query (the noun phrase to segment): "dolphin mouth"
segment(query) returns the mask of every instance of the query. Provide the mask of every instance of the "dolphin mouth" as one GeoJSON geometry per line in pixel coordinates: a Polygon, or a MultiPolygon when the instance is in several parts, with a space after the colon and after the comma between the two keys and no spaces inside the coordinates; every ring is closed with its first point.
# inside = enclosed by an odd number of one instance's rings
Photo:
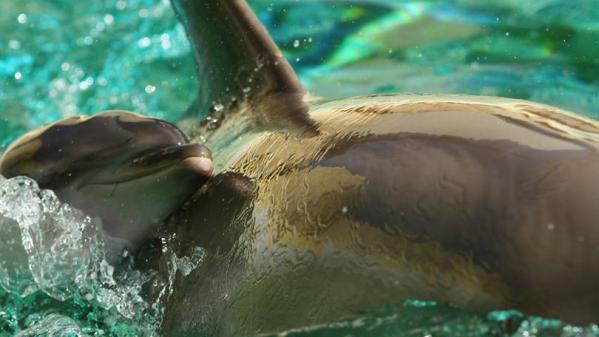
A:
{"type": "Polygon", "coordinates": [[[184,160],[191,158],[202,158],[212,160],[211,151],[206,147],[199,144],[187,144],[183,145],[176,145],[167,147],[148,153],[143,154],[132,161],[132,167],[143,167],[161,166],[161,164],[184,160]]]}
{"type": "Polygon", "coordinates": [[[198,144],[187,144],[183,145],[177,145],[163,148],[143,155],[134,159],[131,164],[131,169],[143,171],[148,167],[154,172],[166,167],[170,167],[174,165],[181,164],[197,173],[201,175],[210,176],[213,170],[213,165],[211,151],[205,146],[198,144]]]}
{"type": "Polygon", "coordinates": [[[154,151],[144,153],[134,158],[122,166],[122,169],[117,169],[102,175],[105,177],[96,177],[91,184],[98,185],[103,185],[118,184],[153,175],[170,169],[177,166],[188,169],[202,177],[209,178],[213,171],[213,164],[211,152],[207,147],[199,144],[185,144],[165,147],[154,151]]]}

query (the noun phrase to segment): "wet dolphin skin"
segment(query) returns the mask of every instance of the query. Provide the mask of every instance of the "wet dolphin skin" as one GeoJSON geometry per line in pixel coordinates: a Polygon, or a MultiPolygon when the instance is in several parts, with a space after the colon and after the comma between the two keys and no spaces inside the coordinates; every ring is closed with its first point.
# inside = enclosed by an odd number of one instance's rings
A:
{"type": "Polygon", "coordinates": [[[168,122],[122,111],[109,111],[88,118],[79,116],[68,118],[42,129],[33,131],[21,137],[9,148],[0,160],[0,173],[8,178],[16,176],[28,176],[36,180],[41,187],[54,190],[61,200],[92,215],[101,218],[105,232],[119,248],[136,248],[146,240],[157,224],[165,219],[208,179],[212,171],[211,152],[200,144],[190,144],[187,137],[178,129],[168,122]]]}

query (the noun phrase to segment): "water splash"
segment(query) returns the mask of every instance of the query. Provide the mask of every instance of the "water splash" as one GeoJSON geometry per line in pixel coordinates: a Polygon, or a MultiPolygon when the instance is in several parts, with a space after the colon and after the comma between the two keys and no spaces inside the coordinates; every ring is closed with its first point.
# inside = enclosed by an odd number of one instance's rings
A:
{"type": "Polygon", "coordinates": [[[122,262],[115,267],[106,261],[101,220],[90,217],[80,211],[60,202],[52,191],[40,189],[34,180],[25,177],[5,178],[0,175],[0,304],[0,337],[17,336],[123,336],[157,336],[163,313],[163,305],[173,292],[173,285],[178,271],[185,277],[203,262],[206,252],[200,247],[193,248],[191,256],[176,257],[173,247],[176,241],[174,237],[164,237],[161,259],[157,268],[136,269],[134,258],[126,253],[122,262]]]}
{"type": "MultiPolygon", "coordinates": [[[[0,180],[0,214],[5,220],[2,224],[3,238],[11,238],[4,243],[0,273],[4,275],[25,275],[24,266],[18,264],[26,255],[28,269],[36,286],[49,296],[58,300],[66,300],[81,285],[88,283],[90,278],[95,276],[88,273],[103,259],[97,220],[91,218],[65,204],[61,204],[51,191],[39,189],[33,180],[22,177],[9,180],[0,180]],[[20,230],[20,242],[15,234],[19,232],[16,228],[20,230]]],[[[2,284],[18,284],[17,280],[2,277],[2,284]]],[[[22,292],[18,286],[7,286],[4,290],[22,292]]],[[[20,277],[20,282],[27,279],[20,277]]]]}
{"type": "Polygon", "coordinates": [[[55,314],[50,314],[39,322],[28,328],[16,334],[15,337],[84,337],[89,335],[84,334],[78,326],[75,321],[67,317],[55,314]]]}
{"type": "Polygon", "coordinates": [[[162,311],[159,306],[152,305],[154,300],[142,297],[142,287],[152,281],[159,287],[164,285],[156,271],[138,272],[129,264],[120,269],[116,269],[106,261],[103,249],[104,245],[100,220],[91,218],[66,204],[61,203],[52,191],[39,189],[35,181],[25,177],[6,179],[0,176],[0,301],[4,306],[0,316],[0,329],[14,333],[19,332],[18,336],[38,336],[41,330],[49,336],[79,336],[85,334],[95,335],[107,333],[111,336],[154,336],[160,323],[162,311]]]}
{"type": "Polygon", "coordinates": [[[177,258],[176,263],[177,269],[185,276],[189,276],[193,271],[199,267],[201,263],[205,260],[206,254],[206,250],[201,247],[194,247],[190,256],[185,256],[177,258]]]}

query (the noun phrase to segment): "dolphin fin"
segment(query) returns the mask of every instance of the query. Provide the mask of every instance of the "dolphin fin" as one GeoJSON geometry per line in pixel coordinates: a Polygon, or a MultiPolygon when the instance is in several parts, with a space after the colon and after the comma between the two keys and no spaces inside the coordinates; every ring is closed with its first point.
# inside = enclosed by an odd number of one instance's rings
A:
{"type": "Polygon", "coordinates": [[[303,100],[305,91],[291,67],[245,0],[172,0],[172,5],[185,28],[191,44],[200,83],[199,94],[192,110],[204,116],[211,116],[208,120],[225,119],[239,111],[251,111],[249,116],[255,124],[267,128],[277,127],[306,134],[317,134],[315,124],[308,115],[308,106],[303,100]],[[252,109],[242,109],[248,106],[252,109]]]}

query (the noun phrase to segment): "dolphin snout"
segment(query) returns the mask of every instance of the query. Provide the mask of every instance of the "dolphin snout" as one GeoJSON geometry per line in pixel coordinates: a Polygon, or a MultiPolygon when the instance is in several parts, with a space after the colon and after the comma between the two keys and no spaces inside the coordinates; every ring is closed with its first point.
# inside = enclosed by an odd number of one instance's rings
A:
{"type": "Polygon", "coordinates": [[[190,168],[197,173],[204,176],[209,176],[212,174],[214,167],[210,150],[206,147],[202,145],[198,144],[190,144],[185,146],[183,164],[190,168]]]}

